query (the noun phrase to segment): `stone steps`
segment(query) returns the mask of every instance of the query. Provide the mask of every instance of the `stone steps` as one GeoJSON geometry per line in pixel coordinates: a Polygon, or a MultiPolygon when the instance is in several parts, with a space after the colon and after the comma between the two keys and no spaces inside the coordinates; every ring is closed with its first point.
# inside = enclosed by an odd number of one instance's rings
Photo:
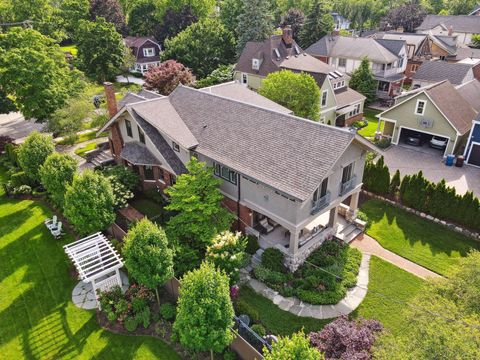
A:
{"type": "Polygon", "coordinates": [[[257,251],[252,257],[251,263],[254,268],[259,266],[261,263],[261,258],[264,251],[264,249],[259,248],[257,251]]]}
{"type": "Polygon", "coordinates": [[[343,241],[347,243],[349,243],[355,239],[358,236],[364,232],[360,229],[354,224],[350,224],[344,228],[338,233],[335,235],[338,239],[343,241]]]}
{"type": "Polygon", "coordinates": [[[110,152],[110,150],[104,150],[93,158],[92,159],[90,162],[96,166],[101,166],[113,161],[113,158],[110,152]]]}

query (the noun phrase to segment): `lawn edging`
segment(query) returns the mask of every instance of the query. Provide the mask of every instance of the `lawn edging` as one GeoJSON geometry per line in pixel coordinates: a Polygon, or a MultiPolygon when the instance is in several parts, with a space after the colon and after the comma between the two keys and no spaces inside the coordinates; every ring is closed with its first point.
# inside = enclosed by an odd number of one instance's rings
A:
{"type": "Polygon", "coordinates": [[[404,205],[398,202],[374,193],[362,189],[361,192],[367,196],[373,198],[386,202],[391,205],[395,206],[408,212],[416,215],[422,218],[436,223],[446,227],[451,230],[461,234],[469,237],[477,241],[480,241],[480,233],[469,230],[458,225],[435,217],[426,213],[419,211],[404,205]]]}

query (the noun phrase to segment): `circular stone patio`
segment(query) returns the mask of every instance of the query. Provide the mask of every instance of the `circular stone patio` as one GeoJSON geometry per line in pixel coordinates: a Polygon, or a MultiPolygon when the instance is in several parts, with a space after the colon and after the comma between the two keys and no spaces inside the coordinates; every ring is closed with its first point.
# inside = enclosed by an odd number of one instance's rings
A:
{"type": "MultiPolygon", "coordinates": [[[[97,308],[97,303],[96,299],[91,282],[86,283],[81,280],[75,287],[72,292],[72,301],[77,307],[88,310],[97,308]]],[[[124,293],[127,290],[129,285],[129,281],[127,276],[123,271],[119,271],[121,276],[122,282],[122,289],[124,293]]]]}

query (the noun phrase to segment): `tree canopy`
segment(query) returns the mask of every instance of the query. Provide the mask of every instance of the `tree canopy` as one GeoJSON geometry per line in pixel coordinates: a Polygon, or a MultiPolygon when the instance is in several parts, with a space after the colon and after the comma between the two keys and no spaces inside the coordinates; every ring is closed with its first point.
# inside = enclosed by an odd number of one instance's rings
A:
{"type": "Polygon", "coordinates": [[[79,21],[83,19],[85,20],[89,18],[90,12],[90,0],[63,0],[59,6],[60,15],[65,34],[68,39],[73,39],[75,35],[79,21]]]}
{"type": "MultiPolygon", "coordinates": [[[[156,17],[157,13],[157,7],[154,0],[140,0],[134,2],[129,13],[128,22],[129,33],[136,36],[150,36],[155,33],[158,26],[158,21],[156,17]]],[[[155,37],[159,40],[157,36],[155,37]]]]}
{"type": "Polygon", "coordinates": [[[169,95],[179,84],[190,85],[195,82],[195,78],[189,69],[182,64],[174,60],[168,60],[161,63],[157,66],[150,68],[145,75],[145,87],[150,90],[154,90],[163,95],[169,95]]]}
{"type": "Polygon", "coordinates": [[[192,24],[198,21],[198,17],[194,14],[192,9],[189,5],[185,5],[178,10],[169,8],[165,11],[160,23],[155,28],[154,32],[157,40],[162,43],[168,38],[172,38],[192,24]]]}
{"type": "Polygon", "coordinates": [[[122,37],[115,29],[114,25],[99,17],[95,22],[83,20],[79,21],[78,32],[76,38],[78,53],[78,61],[80,69],[84,71],[89,77],[98,82],[102,82],[113,78],[118,72],[123,63],[125,51],[122,37]]]}
{"type": "Polygon", "coordinates": [[[226,65],[234,62],[235,54],[235,47],[233,35],[228,31],[218,19],[206,19],[191,25],[174,37],[165,41],[165,49],[162,55],[162,60],[174,59],[191,69],[196,76],[201,78],[206,76],[221,65],[226,65]]]}
{"type": "Polygon", "coordinates": [[[270,36],[273,32],[273,17],[271,11],[269,0],[243,0],[243,11],[238,15],[237,19],[238,23],[237,28],[238,39],[237,48],[237,53],[240,55],[247,42],[252,41],[262,42],[270,36]]]}
{"type": "Polygon", "coordinates": [[[285,359],[292,360],[319,360],[324,359],[323,355],[316,349],[310,345],[309,339],[305,336],[303,332],[295,333],[290,337],[279,336],[278,342],[274,342],[272,345],[272,350],[270,351],[264,347],[264,360],[271,360],[285,359]]]}
{"type": "Polygon", "coordinates": [[[220,3],[220,11],[219,16],[220,20],[223,24],[227,30],[231,32],[238,41],[239,35],[238,31],[239,15],[243,14],[244,8],[244,0],[225,0],[220,3]]]}
{"type": "Polygon", "coordinates": [[[270,73],[262,82],[258,92],[269,99],[293,111],[295,115],[313,120],[319,120],[320,91],[318,85],[312,76],[306,73],[294,73],[288,70],[282,70],[282,71],[270,73]]]}
{"type": "Polygon", "coordinates": [[[40,182],[40,177],[39,173],[41,165],[43,165],[48,156],[52,154],[55,150],[54,142],[50,135],[42,134],[35,131],[30,134],[20,146],[17,152],[18,160],[20,166],[27,176],[27,177],[36,182],[40,182]]]}
{"type": "Polygon", "coordinates": [[[234,311],[230,296],[229,283],[228,277],[223,273],[216,270],[212,264],[204,263],[199,268],[186,274],[181,280],[181,284],[177,310],[177,316],[173,328],[184,348],[200,351],[220,352],[234,340],[230,329],[233,325],[234,311]]]}
{"type": "Polygon", "coordinates": [[[359,67],[351,73],[351,78],[349,84],[350,88],[354,89],[366,97],[366,104],[372,103],[376,98],[376,91],[379,83],[375,80],[370,64],[370,62],[367,57],[363,58],[359,67]]]}
{"type": "Polygon", "coordinates": [[[77,97],[73,97],[68,100],[65,106],[55,111],[47,121],[47,126],[48,130],[56,135],[59,135],[68,137],[75,136],[77,132],[83,129],[85,121],[94,109],[93,105],[91,100],[84,96],[79,96],[77,97]]]}
{"type": "Polygon", "coordinates": [[[16,106],[26,118],[33,118],[39,121],[44,121],[56,110],[64,106],[68,98],[81,90],[83,85],[80,79],[80,72],[70,69],[63,53],[53,40],[41,34],[35,30],[18,28],[13,28],[8,31],[0,34],[0,89],[12,99],[16,106]]]}
{"type": "Polygon", "coordinates": [[[122,7],[118,1],[119,0],[91,0],[90,5],[90,14],[92,21],[96,21],[100,17],[113,24],[118,32],[123,33],[126,31],[126,23],[125,18],[122,7]]]}
{"type": "Polygon", "coordinates": [[[214,12],[215,8],[216,2],[215,0],[166,0],[159,3],[158,12],[158,18],[161,20],[167,11],[167,9],[171,9],[175,12],[180,13],[185,7],[189,7],[193,15],[200,20],[205,19],[214,12]]]}
{"type": "Polygon", "coordinates": [[[330,13],[330,9],[324,0],[314,0],[306,16],[305,23],[299,35],[300,45],[305,48],[311,45],[322,38],[324,36],[328,34],[333,30],[334,24],[333,18],[330,13]]]}
{"type": "Polygon", "coordinates": [[[391,9],[388,13],[384,20],[388,23],[388,25],[396,29],[402,26],[405,32],[414,32],[416,28],[420,25],[427,14],[425,10],[418,4],[411,3],[400,6],[391,9]]]}
{"type": "Polygon", "coordinates": [[[294,8],[290,8],[285,15],[285,16],[282,23],[281,24],[282,27],[290,26],[292,30],[292,34],[294,38],[294,39],[298,39],[301,30],[305,23],[305,16],[303,12],[299,9],[294,8]]]}

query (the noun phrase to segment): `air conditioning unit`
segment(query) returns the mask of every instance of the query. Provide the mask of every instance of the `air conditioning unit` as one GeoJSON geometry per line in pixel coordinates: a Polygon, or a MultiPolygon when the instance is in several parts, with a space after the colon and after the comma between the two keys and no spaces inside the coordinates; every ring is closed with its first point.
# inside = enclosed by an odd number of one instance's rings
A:
{"type": "Polygon", "coordinates": [[[259,70],[260,66],[260,60],[258,59],[252,59],[252,69],[255,70],[259,70]]]}

